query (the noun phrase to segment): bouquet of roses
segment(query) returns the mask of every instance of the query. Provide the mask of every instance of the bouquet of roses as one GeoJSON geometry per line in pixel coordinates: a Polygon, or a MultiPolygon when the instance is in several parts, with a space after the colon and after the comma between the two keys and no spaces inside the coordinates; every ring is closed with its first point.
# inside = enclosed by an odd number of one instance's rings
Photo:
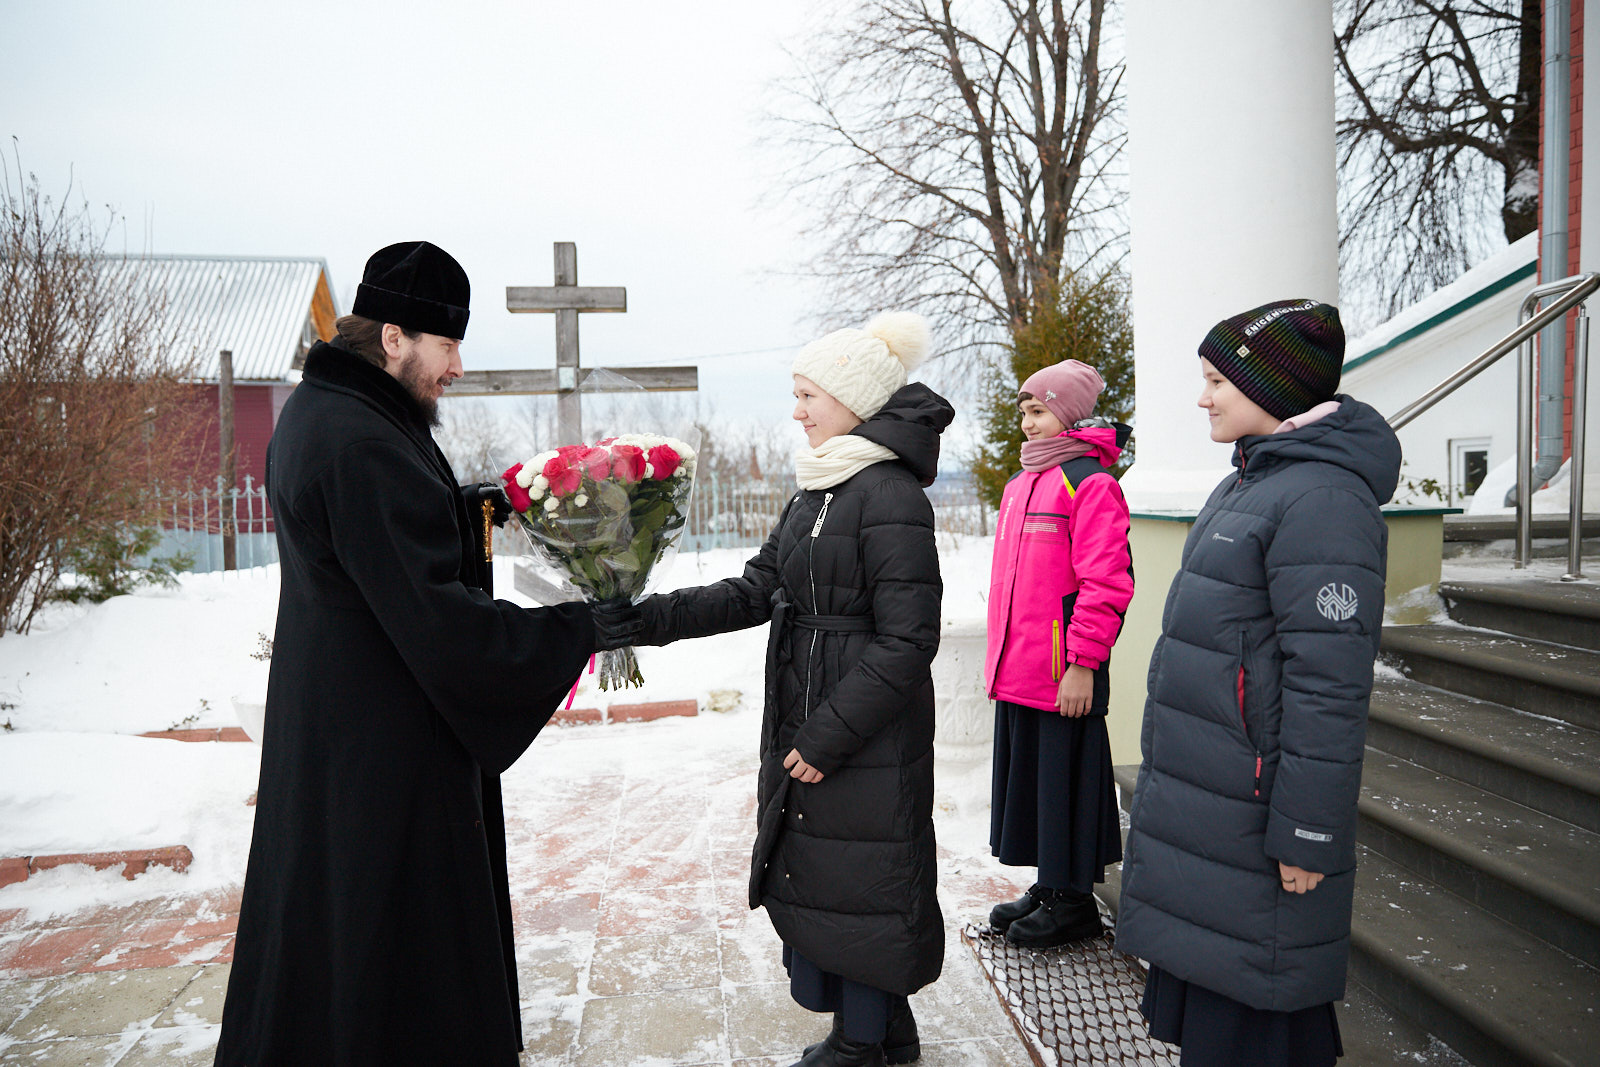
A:
{"type": "MultiPolygon", "coordinates": [[[[675,546],[686,521],[695,460],[693,448],[675,438],[651,435],[625,435],[588,445],[570,445],[542,453],[505,471],[501,477],[508,497],[536,553],[592,602],[622,596],[636,601],[643,595],[652,568],[675,546]]],[[[633,649],[600,652],[600,688],[606,690],[644,683],[633,649]]]]}

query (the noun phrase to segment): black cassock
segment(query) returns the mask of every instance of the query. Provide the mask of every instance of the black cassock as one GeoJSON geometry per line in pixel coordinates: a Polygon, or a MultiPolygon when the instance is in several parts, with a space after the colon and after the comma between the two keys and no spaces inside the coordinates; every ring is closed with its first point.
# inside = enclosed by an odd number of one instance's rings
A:
{"type": "Polygon", "coordinates": [[[593,626],[585,604],[530,610],[492,599],[480,543],[482,518],[469,510],[415,403],[391,375],[334,345],[317,344],[307,356],[304,381],[286,401],[268,453],[267,477],[282,570],[255,823],[217,1065],[514,1064],[521,1045],[499,775],[522,754],[551,716],[593,650],[593,626]]]}

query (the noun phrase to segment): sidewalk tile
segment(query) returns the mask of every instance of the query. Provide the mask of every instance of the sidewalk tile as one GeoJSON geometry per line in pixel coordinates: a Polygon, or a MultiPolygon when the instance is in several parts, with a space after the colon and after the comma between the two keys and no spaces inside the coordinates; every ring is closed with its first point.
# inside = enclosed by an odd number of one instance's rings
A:
{"type": "Polygon", "coordinates": [[[6,1034],[12,1024],[44,996],[48,995],[49,986],[62,979],[53,978],[49,979],[28,979],[0,981],[0,1035],[6,1034]]]}
{"type": "Polygon", "coordinates": [[[11,953],[3,964],[4,971],[19,977],[40,977],[73,972],[100,956],[116,935],[117,931],[109,927],[95,926],[45,930],[37,933],[11,953]]]}
{"type": "Polygon", "coordinates": [[[922,1044],[922,1055],[917,1067],[1033,1067],[1033,1061],[1020,1041],[1014,1036],[1005,1039],[987,1038],[922,1044]]]}
{"type": "Polygon", "coordinates": [[[592,955],[594,938],[586,934],[565,934],[518,940],[516,949],[519,995],[524,1004],[560,997],[574,997],[579,993],[582,976],[592,955]]]}
{"type": "Polygon", "coordinates": [[[711,887],[667,887],[651,890],[620,890],[608,892],[601,901],[599,921],[595,931],[599,937],[615,937],[636,934],[668,933],[677,934],[711,933],[716,927],[716,901],[711,887]]]}
{"type": "Polygon", "coordinates": [[[231,965],[213,964],[203,967],[195,978],[177,994],[167,1009],[154,1024],[157,1028],[188,1028],[220,1025],[231,965]]]}
{"type": "Polygon", "coordinates": [[[732,984],[741,985],[787,982],[788,976],[782,964],[782,943],[764,915],[755,915],[752,921],[736,929],[725,929],[721,931],[722,968],[724,977],[732,984]]]}
{"type": "Polygon", "coordinates": [[[735,987],[726,993],[732,1056],[736,1059],[769,1056],[789,1056],[789,1064],[798,1059],[805,1046],[825,1037],[831,1025],[831,1016],[812,1012],[795,1003],[790,996],[787,982],[735,987]]]}
{"type": "Polygon", "coordinates": [[[517,939],[555,934],[580,933],[595,934],[601,898],[600,893],[576,893],[547,896],[526,896],[513,899],[513,923],[517,939]]]}
{"type": "Polygon", "coordinates": [[[522,1062],[527,1067],[565,1067],[573,1062],[578,1031],[579,999],[575,996],[550,1002],[523,1006],[522,1023],[524,1047],[522,1062]]]}
{"type": "Polygon", "coordinates": [[[641,889],[657,887],[685,887],[710,886],[714,884],[709,854],[687,855],[680,853],[636,854],[613,857],[606,877],[607,889],[641,889]]]}
{"type": "Polygon", "coordinates": [[[21,1043],[9,1046],[0,1052],[0,1066],[25,1065],[29,1067],[111,1067],[123,1063],[126,1051],[136,1039],[136,1035],[121,1035],[72,1040],[55,1040],[21,1043]]]}
{"type": "Polygon", "coordinates": [[[120,1034],[154,1020],[196,976],[198,968],[180,967],[149,970],[76,975],[64,980],[51,990],[51,995],[33,1007],[7,1031],[8,1036],[24,1042],[50,1037],[85,1037],[120,1034]]]}
{"type": "Polygon", "coordinates": [[[685,935],[653,934],[596,939],[588,986],[591,993],[601,997],[657,993],[665,990],[719,986],[720,979],[717,935],[708,933],[685,935]]]}
{"type": "Polygon", "coordinates": [[[220,1026],[214,1025],[171,1027],[146,1032],[125,1058],[118,1062],[117,1067],[210,1067],[214,1060],[216,1046],[220,1033],[220,1026]]]}
{"type": "Polygon", "coordinates": [[[660,1062],[675,1064],[696,1064],[724,1061],[727,1054],[723,1023],[722,995],[718,989],[691,989],[665,992],[646,996],[626,996],[588,1000],[584,1007],[575,1060],[578,1067],[616,1067],[621,1064],[660,1062]]]}

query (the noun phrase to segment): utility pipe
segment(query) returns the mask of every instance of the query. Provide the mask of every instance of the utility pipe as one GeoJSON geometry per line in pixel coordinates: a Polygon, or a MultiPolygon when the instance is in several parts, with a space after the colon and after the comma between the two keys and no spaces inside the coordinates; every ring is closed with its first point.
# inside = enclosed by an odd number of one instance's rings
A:
{"type": "MultiPolygon", "coordinates": [[[[1570,100],[1570,0],[1545,0],[1543,13],[1544,55],[1543,103],[1544,153],[1541,207],[1540,281],[1547,283],[1566,277],[1568,266],[1568,228],[1571,105],[1570,100]]],[[[1536,458],[1529,493],[1547,482],[1559,469],[1563,460],[1566,345],[1565,317],[1556,320],[1542,332],[1539,345],[1537,439],[1536,458]]]]}

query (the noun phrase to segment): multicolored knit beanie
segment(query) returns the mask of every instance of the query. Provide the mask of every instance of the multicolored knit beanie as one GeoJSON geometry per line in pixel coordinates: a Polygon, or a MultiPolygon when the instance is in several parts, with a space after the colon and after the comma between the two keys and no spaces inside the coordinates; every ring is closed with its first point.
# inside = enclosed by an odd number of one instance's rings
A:
{"type": "Polygon", "coordinates": [[[1344,362],[1345,338],[1337,308],[1313,299],[1276,301],[1229,318],[1212,327],[1199,347],[1199,355],[1209,361],[1224,377],[1269,414],[1281,420],[1290,418],[1334,397],[1344,362]]]}

